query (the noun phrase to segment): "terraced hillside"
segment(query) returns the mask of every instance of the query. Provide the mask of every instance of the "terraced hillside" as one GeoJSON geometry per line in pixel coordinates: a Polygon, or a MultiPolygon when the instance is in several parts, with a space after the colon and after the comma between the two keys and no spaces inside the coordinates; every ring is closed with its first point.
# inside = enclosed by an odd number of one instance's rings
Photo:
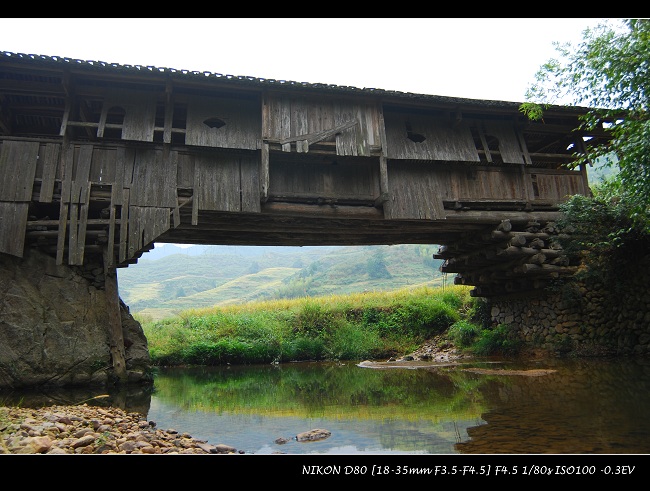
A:
{"type": "Polygon", "coordinates": [[[167,244],[144,255],[137,264],[118,270],[120,296],[130,308],[132,313],[159,319],[172,316],[185,309],[272,299],[351,293],[365,291],[397,289],[406,286],[423,284],[440,285],[445,279],[438,269],[442,261],[431,259],[438,247],[434,245],[408,245],[341,247],[257,247],[197,246],[186,249],[167,244]]]}

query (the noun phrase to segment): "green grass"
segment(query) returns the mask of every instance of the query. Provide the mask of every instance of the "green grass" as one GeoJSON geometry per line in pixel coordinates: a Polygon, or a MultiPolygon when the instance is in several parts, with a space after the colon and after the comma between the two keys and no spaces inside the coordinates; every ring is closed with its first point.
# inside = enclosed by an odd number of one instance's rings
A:
{"type": "Polygon", "coordinates": [[[153,364],[158,366],[195,365],[251,364],[273,362],[384,359],[410,353],[433,336],[450,332],[450,338],[455,335],[461,346],[481,337],[482,331],[471,319],[477,300],[470,296],[468,287],[454,285],[443,288],[420,286],[396,290],[261,301],[184,310],[171,317],[155,320],[150,316],[135,316],[143,325],[153,364]]]}

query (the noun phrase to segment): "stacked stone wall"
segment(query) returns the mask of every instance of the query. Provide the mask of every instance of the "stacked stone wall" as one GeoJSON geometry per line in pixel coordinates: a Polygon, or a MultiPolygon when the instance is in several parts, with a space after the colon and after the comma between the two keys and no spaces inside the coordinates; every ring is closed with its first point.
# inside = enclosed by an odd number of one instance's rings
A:
{"type": "Polygon", "coordinates": [[[526,347],[543,349],[557,354],[594,355],[639,355],[650,356],[650,254],[631,266],[629,270],[620,272],[624,281],[618,288],[595,281],[570,281],[540,292],[534,296],[499,298],[490,300],[490,312],[492,327],[502,324],[509,326],[526,347]]]}

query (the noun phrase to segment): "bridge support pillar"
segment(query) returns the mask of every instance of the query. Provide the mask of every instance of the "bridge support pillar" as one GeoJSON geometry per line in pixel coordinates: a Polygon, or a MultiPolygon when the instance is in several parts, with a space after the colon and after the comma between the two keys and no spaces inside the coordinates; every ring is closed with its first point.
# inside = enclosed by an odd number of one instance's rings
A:
{"type": "Polygon", "coordinates": [[[109,327],[110,350],[113,366],[113,376],[120,382],[126,381],[127,376],[125,356],[124,339],[122,327],[116,269],[112,267],[107,266],[108,262],[107,257],[109,253],[105,250],[104,257],[105,291],[106,297],[109,327]]]}

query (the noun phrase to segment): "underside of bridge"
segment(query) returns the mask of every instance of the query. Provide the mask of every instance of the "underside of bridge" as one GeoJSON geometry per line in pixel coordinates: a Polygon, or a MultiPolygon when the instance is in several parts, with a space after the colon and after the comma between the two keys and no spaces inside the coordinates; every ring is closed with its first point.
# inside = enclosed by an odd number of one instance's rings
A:
{"type": "Polygon", "coordinates": [[[492,296],[536,290],[546,286],[550,280],[573,273],[576,267],[562,251],[557,240],[561,235],[556,222],[561,216],[560,211],[496,211],[470,207],[468,202],[462,209],[452,209],[459,203],[449,204],[445,219],[432,221],[414,220],[384,220],[380,211],[373,207],[364,208],[322,204],[266,203],[261,214],[240,214],[236,216],[215,212],[204,212],[199,215],[200,227],[192,226],[190,212],[180,212],[180,224],[161,235],[156,241],[166,243],[242,245],[340,246],[361,245],[438,244],[440,249],[434,258],[446,260],[441,267],[441,272],[455,274],[455,283],[475,286],[472,294],[478,296],[492,296]]]}
{"type": "Polygon", "coordinates": [[[505,210],[495,211],[487,208],[490,204],[448,203],[445,212],[447,218],[433,221],[413,220],[384,220],[381,211],[373,207],[356,207],[326,204],[266,203],[261,214],[227,214],[216,212],[204,212],[199,215],[200,227],[191,225],[191,212],[180,211],[180,224],[161,235],[155,242],[167,243],[241,245],[341,246],[360,245],[437,244],[440,250],[433,258],[445,260],[441,267],[441,272],[455,274],[455,284],[473,285],[472,295],[485,297],[526,292],[546,287],[550,281],[573,273],[576,267],[563,252],[558,240],[562,235],[556,221],[562,216],[558,210],[522,210],[505,210]]]}

